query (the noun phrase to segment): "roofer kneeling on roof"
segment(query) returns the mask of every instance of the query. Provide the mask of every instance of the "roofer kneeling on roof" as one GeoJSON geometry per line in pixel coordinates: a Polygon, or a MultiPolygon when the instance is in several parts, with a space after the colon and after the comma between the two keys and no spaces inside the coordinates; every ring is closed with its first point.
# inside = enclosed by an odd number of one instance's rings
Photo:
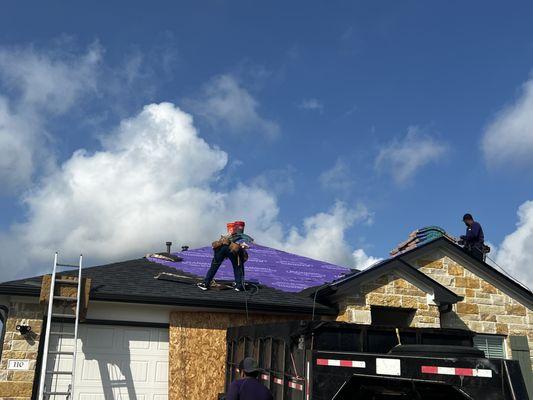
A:
{"type": "Polygon", "coordinates": [[[484,259],[484,253],[485,249],[484,242],[484,235],[483,230],[480,224],[473,219],[472,215],[467,213],[463,217],[463,221],[466,226],[466,234],[461,236],[459,244],[463,245],[465,250],[466,250],[474,257],[481,261],[485,260],[484,259]]]}
{"type": "Polygon", "coordinates": [[[233,268],[235,280],[235,291],[241,291],[245,290],[244,281],[244,263],[248,260],[248,255],[245,249],[249,247],[248,243],[253,242],[253,239],[244,233],[244,227],[245,223],[241,221],[237,221],[233,223],[228,223],[228,235],[222,237],[218,240],[212,243],[214,254],[210,267],[203,282],[196,284],[202,290],[208,290],[216,273],[225,259],[229,259],[233,268]]]}

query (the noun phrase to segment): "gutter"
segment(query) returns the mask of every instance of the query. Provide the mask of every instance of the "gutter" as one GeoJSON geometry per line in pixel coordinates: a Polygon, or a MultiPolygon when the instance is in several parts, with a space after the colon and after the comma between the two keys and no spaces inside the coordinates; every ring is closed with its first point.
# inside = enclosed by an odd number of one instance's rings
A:
{"type": "MultiPolygon", "coordinates": [[[[179,306],[210,308],[225,310],[231,309],[246,310],[244,299],[240,301],[226,301],[222,303],[219,301],[206,299],[206,300],[182,298],[178,299],[160,298],[151,296],[135,295],[128,295],[108,293],[91,293],[90,300],[106,301],[128,303],[179,306]]],[[[306,306],[276,305],[261,303],[253,303],[248,300],[248,310],[253,311],[273,313],[292,314],[298,314],[313,315],[313,306],[306,306]]],[[[40,288],[24,288],[19,286],[13,287],[5,286],[0,288],[0,294],[17,295],[33,297],[39,297],[40,293],[40,288]]],[[[322,305],[316,307],[314,313],[318,315],[337,315],[338,311],[334,308],[322,305]]]]}

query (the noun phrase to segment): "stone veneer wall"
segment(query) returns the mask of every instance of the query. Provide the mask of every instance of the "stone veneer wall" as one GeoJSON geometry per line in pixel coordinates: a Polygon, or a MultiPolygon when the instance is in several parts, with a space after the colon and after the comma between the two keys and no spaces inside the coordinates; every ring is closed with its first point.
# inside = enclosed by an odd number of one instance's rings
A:
{"type": "Polygon", "coordinates": [[[347,322],[367,324],[371,324],[371,306],[382,306],[413,309],[417,310],[411,324],[412,327],[440,327],[440,320],[438,307],[432,304],[428,304],[428,299],[426,293],[404,279],[392,274],[387,274],[372,282],[361,285],[360,297],[347,297],[343,303],[337,320],[347,322]]]}
{"type": "Polygon", "coordinates": [[[30,303],[12,302],[9,306],[9,311],[8,318],[6,322],[6,330],[0,365],[0,399],[9,400],[31,400],[36,365],[43,314],[43,309],[41,305],[37,303],[30,303]],[[27,371],[11,371],[7,370],[8,359],[19,359],[30,360],[30,369],[27,371]],[[16,326],[21,323],[25,319],[32,329],[30,334],[23,336],[16,330],[16,326]]]}
{"type": "MultiPolygon", "coordinates": [[[[495,287],[477,276],[444,254],[436,253],[431,259],[427,258],[416,260],[414,265],[418,266],[420,270],[456,293],[465,297],[463,301],[454,305],[452,312],[443,315],[441,320],[443,328],[456,328],[469,329],[478,333],[497,334],[508,336],[528,336],[529,348],[533,350],[533,311],[529,309],[495,287]]],[[[506,340],[507,354],[510,359],[511,353],[508,340],[506,340]]]]}

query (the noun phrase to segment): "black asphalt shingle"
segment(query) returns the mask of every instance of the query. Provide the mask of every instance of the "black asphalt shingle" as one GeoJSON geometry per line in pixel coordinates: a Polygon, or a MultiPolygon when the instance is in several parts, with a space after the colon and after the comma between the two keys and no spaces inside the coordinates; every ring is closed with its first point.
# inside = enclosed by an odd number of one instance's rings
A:
{"type": "MultiPolygon", "coordinates": [[[[245,298],[249,310],[263,312],[312,314],[314,305],[313,298],[307,294],[289,293],[267,287],[261,287],[258,291],[238,292],[231,290],[216,290],[202,291],[193,283],[185,283],[155,279],[157,275],[164,272],[173,274],[188,275],[182,271],[143,259],[139,259],[86,268],[83,271],[83,275],[92,279],[91,300],[99,300],[170,305],[193,307],[242,310],[246,308],[245,298]]],[[[8,282],[0,283],[0,294],[12,294],[34,296],[39,296],[42,276],[8,282]]],[[[322,304],[315,303],[315,314],[337,314],[335,309],[322,304]]],[[[64,272],[64,275],[76,275],[75,271],[64,272]]]]}

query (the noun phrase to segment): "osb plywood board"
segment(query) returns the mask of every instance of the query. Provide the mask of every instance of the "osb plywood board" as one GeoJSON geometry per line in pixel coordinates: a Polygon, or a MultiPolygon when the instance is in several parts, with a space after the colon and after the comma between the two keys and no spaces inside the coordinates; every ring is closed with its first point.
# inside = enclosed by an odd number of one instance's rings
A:
{"type": "MultiPolygon", "coordinates": [[[[82,292],[80,297],[81,301],[80,306],[80,317],[83,321],[86,315],[89,302],[89,298],[91,287],[92,278],[82,278],[81,290],[82,292]]],[[[55,295],[59,296],[76,298],[77,285],[75,285],[56,283],[55,290],[55,295]]],[[[51,275],[44,275],[42,279],[40,297],[40,304],[47,304],[49,297],[51,281],[51,275]]],[[[69,280],[75,281],[78,277],[74,276],[58,275],[58,279],[69,280]]],[[[75,302],[71,302],[66,305],[74,311],[75,311],[75,302]]]]}
{"type": "Polygon", "coordinates": [[[226,327],[257,323],[263,323],[301,319],[303,316],[286,316],[257,314],[251,315],[247,321],[245,315],[228,313],[190,312],[172,312],[170,318],[169,383],[169,400],[216,400],[219,393],[224,391],[226,351],[226,327]]]}

